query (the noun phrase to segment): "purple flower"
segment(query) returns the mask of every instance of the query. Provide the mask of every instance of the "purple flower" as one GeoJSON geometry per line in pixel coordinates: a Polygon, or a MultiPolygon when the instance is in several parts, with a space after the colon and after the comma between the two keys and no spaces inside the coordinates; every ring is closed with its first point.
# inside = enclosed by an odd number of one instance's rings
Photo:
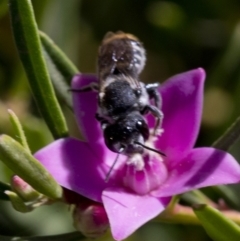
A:
{"type": "MultiPolygon", "coordinates": [[[[193,148],[199,131],[202,111],[203,93],[203,88],[205,75],[204,70],[200,68],[177,75],[164,82],[159,90],[162,96],[164,117],[163,124],[164,133],[156,139],[154,146],[167,155],[165,159],[158,155],[147,154],[135,162],[122,155],[111,175],[109,181],[105,182],[106,174],[116,157],[116,153],[109,151],[105,145],[100,125],[94,118],[97,108],[97,94],[93,92],[79,93],[73,93],[74,111],[78,123],[85,137],[85,142],[72,138],[59,139],[36,153],[35,157],[42,163],[62,186],[74,191],[95,201],[102,202],[106,210],[110,224],[113,237],[117,240],[124,239],[149,220],[161,213],[169,202],[171,196],[206,186],[240,182],[240,167],[234,158],[228,153],[212,148],[193,148]],[[139,160],[143,161],[140,166],[139,160]]],[[[78,75],[73,78],[72,88],[80,88],[98,79],[93,75],[78,75]]],[[[147,119],[150,127],[154,127],[154,118],[148,114],[147,119]]]]}

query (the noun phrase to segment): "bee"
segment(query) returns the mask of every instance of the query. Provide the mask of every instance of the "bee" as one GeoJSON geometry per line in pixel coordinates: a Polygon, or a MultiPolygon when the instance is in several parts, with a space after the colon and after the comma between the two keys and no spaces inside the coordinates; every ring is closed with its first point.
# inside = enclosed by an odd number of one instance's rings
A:
{"type": "Polygon", "coordinates": [[[143,153],[145,148],[165,155],[162,153],[144,145],[144,144],[151,134],[147,123],[144,117],[149,112],[155,116],[156,120],[153,136],[161,129],[161,123],[163,118],[163,114],[161,110],[161,97],[157,90],[159,85],[157,83],[149,84],[145,84],[139,80],[139,76],[145,66],[146,58],[146,52],[141,42],[133,35],[119,31],[115,33],[111,32],[106,34],[99,48],[98,55],[97,68],[99,83],[94,83],[84,87],[80,90],[72,90],[75,91],[85,91],[94,90],[98,92],[98,109],[96,114],[96,118],[101,124],[103,131],[106,146],[112,151],[121,154],[129,156],[139,153],[143,153]],[[150,104],[153,99],[154,105],[150,104]]]}
{"type": "Polygon", "coordinates": [[[150,135],[149,128],[143,115],[149,112],[155,116],[156,120],[154,131],[155,136],[161,127],[161,123],[163,118],[163,114],[161,110],[161,97],[157,90],[159,85],[156,83],[146,85],[138,79],[145,65],[146,59],[146,52],[141,42],[133,35],[124,33],[119,31],[115,33],[110,32],[106,34],[99,49],[98,58],[98,76],[99,80],[98,95],[98,101],[99,107],[96,116],[97,120],[101,122],[105,140],[107,147],[114,152],[129,155],[136,153],[143,153],[145,147],[143,145],[150,135]],[[150,101],[152,98],[154,102],[153,106],[150,101]]]}

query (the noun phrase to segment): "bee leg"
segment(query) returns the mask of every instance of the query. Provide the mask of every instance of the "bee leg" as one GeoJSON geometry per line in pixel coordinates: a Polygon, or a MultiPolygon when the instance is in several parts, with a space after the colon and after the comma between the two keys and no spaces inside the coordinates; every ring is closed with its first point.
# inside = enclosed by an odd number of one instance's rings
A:
{"type": "Polygon", "coordinates": [[[155,100],[154,101],[155,106],[149,105],[151,106],[147,106],[148,111],[150,111],[156,118],[156,122],[154,130],[154,135],[157,135],[159,131],[160,133],[162,129],[161,129],[163,117],[164,116],[161,110],[162,106],[162,100],[161,96],[158,91],[157,88],[159,87],[159,83],[153,83],[145,85],[145,87],[150,98],[151,99],[155,100]]]}
{"type": "Polygon", "coordinates": [[[88,85],[81,87],[83,88],[77,89],[69,89],[69,91],[74,92],[86,92],[93,91],[98,92],[99,90],[99,84],[95,82],[93,82],[88,85]]]}
{"type": "Polygon", "coordinates": [[[102,116],[101,117],[99,113],[96,113],[95,115],[96,121],[97,119],[100,123],[101,122],[105,121],[105,117],[104,119],[102,116]]]}
{"type": "Polygon", "coordinates": [[[153,114],[156,118],[156,121],[153,134],[156,135],[157,135],[161,134],[163,130],[162,131],[161,125],[162,127],[162,121],[164,116],[162,111],[160,109],[153,105],[149,105],[145,106],[142,112],[142,114],[145,114],[149,112],[153,114]]]}
{"type": "Polygon", "coordinates": [[[109,123],[108,120],[107,120],[103,117],[99,115],[101,114],[97,113],[95,115],[96,120],[100,122],[101,124],[102,129],[104,130],[109,123]]]}
{"type": "Polygon", "coordinates": [[[150,98],[154,100],[154,102],[155,106],[159,109],[161,109],[162,101],[161,97],[157,89],[159,87],[159,83],[153,83],[145,85],[145,87],[150,98]]]}

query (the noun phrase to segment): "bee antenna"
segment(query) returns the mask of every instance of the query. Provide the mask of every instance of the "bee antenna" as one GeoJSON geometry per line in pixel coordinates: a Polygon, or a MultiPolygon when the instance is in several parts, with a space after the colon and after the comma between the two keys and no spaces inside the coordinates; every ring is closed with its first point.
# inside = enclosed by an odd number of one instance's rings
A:
{"type": "Polygon", "coordinates": [[[110,169],[107,174],[105,180],[106,183],[109,181],[110,175],[114,167],[118,160],[119,156],[124,150],[123,146],[119,151],[119,152],[116,157],[114,162],[110,168],[110,169]]]}
{"type": "Polygon", "coordinates": [[[159,154],[163,156],[167,156],[162,152],[153,148],[147,146],[137,141],[135,141],[135,143],[145,148],[146,149],[150,150],[159,154]]]}

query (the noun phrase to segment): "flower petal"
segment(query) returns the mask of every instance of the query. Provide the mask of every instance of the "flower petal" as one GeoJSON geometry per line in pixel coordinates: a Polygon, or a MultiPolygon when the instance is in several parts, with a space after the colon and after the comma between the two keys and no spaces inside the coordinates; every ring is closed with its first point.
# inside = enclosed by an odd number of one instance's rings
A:
{"type": "MultiPolygon", "coordinates": [[[[195,143],[199,130],[201,120],[203,96],[203,89],[205,74],[204,70],[200,68],[173,76],[160,87],[160,93],[162,96],[163,103],[162,110],[164,114],[163,125],[164,132],[158,139],[156,143],[157,148],[164,152],[173,162],[179,160],[179,156],[183,157],[192,149],[195,143]]],[[[153,119],[149,114],[148,118],[150,122],[150,126],[154,124],[153,119]]]]}
{"type": "MultiPolygon", "coordinates": [[[[97,109],[98,100],[97,99],[97,92],[92,91],[90,90],[91,91],[79,92],[73,92],[73,97],[74,111],[78,125],[84,136],[87,142],[95,142],[102,141],[103,135],[102,136],[102,131],[100,125],[96,119],[95,116],[97,109]]],[[[79,74],[74,76],[72,83],[71,88],[77,90],[90,84],[91,83],[98,83],[96,76],[97,75],[94,75],[79,74]]]]}
{"type": "Polygon", "coordinates": [[[109,220],[112,233],[115,240],[122,240],[130,235],[137,229],[151,219],[155,217],[162,212],[170,201],[171,198],[163,198],[159,199],[154,197],[144,195],[142,196],[131,193],[126,192],[126,190],[120,189],[113,189],[108,188],[107,190],[104,190],[102,198],[104,206],[106,210],[109,220]]]}
{"type": "MultiPolygon", "coordinates": [[[[78,140],[73,138],[66,138],[55,141],[46,147],[40,150],[34,155],[46,168],[52,175],[60,185],[64,187],[96,201],[101,201],[101,196],[103,189],[109,186],[115,185],[116,179],[110,178],[109,182],[105,183],[104,179],[109,168],[103,163],[99,163],[99,157],[94,154],[87,143],[78,140]]],[[[114,176],[114,170],[112,174],[114,176]]]]}
{"type": "MultiPolygon", "coordinates": [[[[97,109],[97,104],[98,102],[97,97],[97,93],[93,91],[89,91],[85,92],[73,92],[73,97],[74,111],[78,125],[86,141],[90,143],[90,147],[95,154],[99,156],[103,160],[111,166],[116,157],[116,153],[111,152],[106,146],[104,140],[103,134],[101,129],[100,124],[96,119],[95,116],[97,109]]],[[[73,79],[71,88],[77,90],[92,83],[97,82],[96,75],[84,74],[77,74],[73,79]]],[[[120,161],[117,162],[120,163],[120,161]]]]}
{"type": "Polygon", "coordinates": [[[196,148],[191,151],[183,160],[178,163],[169,167],[169,177],[167,181],[157,190],[152,192],[152,195],[159,197],[180,194],[191,190],[214,185],[218,185],[236,183],[240,182],[240,166],[234,158],[234,157],[226,152],[212,148],[196,148]]]}

